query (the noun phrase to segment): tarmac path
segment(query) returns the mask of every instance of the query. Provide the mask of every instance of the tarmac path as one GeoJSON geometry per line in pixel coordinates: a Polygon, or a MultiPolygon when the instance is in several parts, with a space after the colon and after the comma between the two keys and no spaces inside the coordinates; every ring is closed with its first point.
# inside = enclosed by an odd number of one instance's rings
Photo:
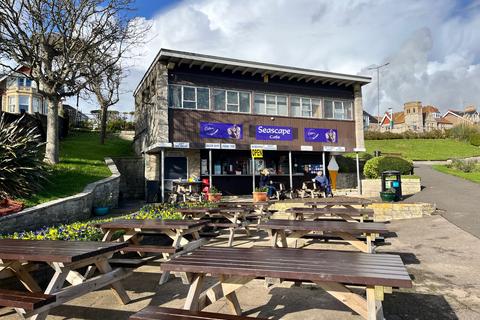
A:
{"type": "Polygon", "coordinates": [[[424,188],[421,192],[414,195],[405,200],[405,202],[424,202],[435,203],[438,209],[443,211],[442,216],[455,225],[478,238],[480,238],[480,184],[475,183],[455,176],[442,173],[435,170],[430,165],[424,164],[415,164],[415,174],[421,177],[421,183],[424,188]]]}

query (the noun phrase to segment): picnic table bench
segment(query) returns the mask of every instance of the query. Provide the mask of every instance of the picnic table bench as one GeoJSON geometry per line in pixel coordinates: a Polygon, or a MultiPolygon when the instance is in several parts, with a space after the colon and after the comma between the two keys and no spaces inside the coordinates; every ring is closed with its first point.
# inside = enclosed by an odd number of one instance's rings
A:
{"type": "Polygon", "coordinates": [[[202,219],[207,217],[211,219],[216,217],[220,217],[229,221],[228,223],[216,222],[208,222],[209,226],[229,229],[229,234],[228,247],[233,245],[234,236],[236,231],[241,229],[245,230],[248,236],[250,236],[250,232],[249,227],[250,223],[247,218],[250,216],[251,212],[248,208],[233,206],[231,207],[216,207],[212,208],[206,207],[181,208],[176,211],[181,213],[184,219],[190,217],[195,220],[202,219]]]}
{"type": "Polygon", "coordinates": [[[342,208],[317,208],[297,207],[285,209],[287,213],[289,213],[294,220],[304,220],[308,215],[308,219],[313,220],[321,218],[324,219],[342,219],[349,222],[361,222],[370,221],[374,219],[374,211],[371,209],[342,208]]]}
{"type": "MultiPolygon", "coordinates": [[[[104,223],[99,225],[104,232],[104,236],[102,241],[111,241],[113,236],[117,231],[122,230],[125,232],[118,241],[128,242],[128,247],[122,249],[122,252],[137,252],[141,257],[146,253],[153,253],[162,254],[167,261],[173,255],[179,252],[185,252],[197,248],[206,242],[200,238],[199,232],[207,223],[207,221],[201,220],[163,220],[141,219],[122,219],[104,223]],[[173,242],[171,246],[144,245],[140,243],[143,232],[153,232],[159,234],[164,234],[171,238],[173,242]],[[189,241],[184,237],[187,235],[192,235],[194,241],[189,241]]],[[[169,273],[165,273],[161,275],[160,284],[167,282],[169,278],[169,273]]]]}
{"type": "Polygon", "coordinates": [[[267,230],[270,236],[272,247],[278,247],[278,238],[280,235],[281,246],[285,248],[292,244],[296,246],[297,240],[313,232],[337,236],[346,241],[359,250],[366,253],[372,253],[374,250],[373,242],[377,234],[387,233],[389,231],[384,223],[356,223],[340,221],[307,221],[289,220],[273,219],[259,225],[259,228],[267,230]],[[365,234],[366,241],[360,240],[357,236],[365,234]]]}
{"type": "Polygon", "coordinates": [[[207,312],[195,311],[162,307],[149,306],[136,313],[129,318],[131,320],[241,320],[258,319],[262,318],[254,318],[232,315],[223,314],[207,312]]]}
{"type": "Polygon", "coordinates": [[[53,302],[57,299],[54,295],[44,294],[40,292],[27,292],[8,290],[0,289],[0,306],[7,307],[17,308],[21,308],[28,311],[31,311],[38,308],[53,302]]]}
{"type": "Polygon", "coordinates": [[[344,251],[315,250],[307,249],[303,250],[286,248],[236,248],[202,247],[188,254],[176,257],[162,265],[162,270],[169,271],[177,271],[191,273],[192,280],[185,304],[184,309],[195,311],[201,310],[223,297],[226,298],[233,313],[240,315],[241,311],[235,291],[256,278],[277,278],[289,281],[313,282],[366,319],[375,319],[383,317],[381,302],[384,298],[384,293],[390,293],[393,287],[412,288],[412,282],[401,259],[398,255],[383,254],[372,254],[344,251]],[[220,280],[202,293],[202,286],[207,275],[217,276],[220,280]],[[366,298],[349,290],[349,285],[366,288],[366,298]]]}
{"type": "Polygon", "coordinates": [[[10,270],[30,292],[40,294],[26,294],[17,303],[24,301],[26,305],[20,306],[13,304],[4,291],[4,303],[11,307],[15,307],[17,312],[22,318],[45,319],[50,309],[97,289],[109,286],[113,289],[121,303],[127,304],[130,300],[120,281],[128,277],[132,273],[122,268],[113,269],[108,262],[114,252],[126,247],[127,243],[104,243],[85,241],[65,241],[31,240],[0,239],[0,273],[10,270]],[[46,263],[55,270],[54,274],[44,292],[32,276],[28,273],[27,264],[46,263]],[[78,270],[89,266],[96,266],[100,273],[92,278],[92,274],[81,274],[78,270]],[[71,284],[64,287],[65,281],[71,284]]]}

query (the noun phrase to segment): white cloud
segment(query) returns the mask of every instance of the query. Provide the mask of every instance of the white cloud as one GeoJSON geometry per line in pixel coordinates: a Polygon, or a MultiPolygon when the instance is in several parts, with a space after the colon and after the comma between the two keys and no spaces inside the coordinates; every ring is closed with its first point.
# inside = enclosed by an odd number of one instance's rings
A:
{"type": "MultiPolygon", "coordinates": [[[[131,93],[161,47],[237,58],[347,73],[375,74],[366,67],[389,61],[390,65],[381,71],[381,102],[382,110],[392,107],[398,110],[405,101],[417,100],[436,105],[442,109],[459,108],[466,104],[480,105],[480,6],[473,4],[463,9],[454,0],[396,1],[358,0],[328,1],[289,0],[241,0],[202,0],[198,1],[184,1],[166,11],[160,13],[152,19],[152,41],[137,50],[143,55],[136,59],[132,73],[123,86],[131,91],[123,97],[118,110],[134,110],[131,93]]],[[[375,76],[372,83],[364,88],[364,109],[376,114],[376,81],[375,76]]]]}

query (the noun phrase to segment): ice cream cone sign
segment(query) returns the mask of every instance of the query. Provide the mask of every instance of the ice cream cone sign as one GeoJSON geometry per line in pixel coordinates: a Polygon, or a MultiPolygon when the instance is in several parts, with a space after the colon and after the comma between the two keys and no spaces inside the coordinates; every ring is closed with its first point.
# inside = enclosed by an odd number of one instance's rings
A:
{"type": "Polygon", "coordinates": [[[331,186],[333,190],[337,190],[336,189],[337,176],[339,168],[338,164],[335,159],[335,156],[332,156],[327,167],[330,177],[331,186]]]}

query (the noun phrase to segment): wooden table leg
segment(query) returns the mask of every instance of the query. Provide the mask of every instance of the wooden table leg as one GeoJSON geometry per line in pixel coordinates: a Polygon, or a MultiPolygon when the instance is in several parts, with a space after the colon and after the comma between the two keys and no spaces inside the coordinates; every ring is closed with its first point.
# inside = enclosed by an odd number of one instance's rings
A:
{"type": "Polygon", "coordinates": [[[277,230],[273,229],[266,231],[268,232],[270,236],[271,242],[272,247],[275,248],[277,247],[278,238],[278,234],[277,230]]]}
{"type": "MultiPolygon", "coordinates": [[[[331,295],[357,313],[365,319],[369,319],[369,312],[367,304],[367,300],[359,295],[352,292],[342,284],[333,282],[314,282],[319,286],[331,295]]],[[[368,297],[368,290],[367,295],[368,297]]]]}
{"type": "MultiPolygon", "coordinates": [[[[123,286],[121,282],[117,281],[118,282],[115,282],[110,285],[113,291],[121,303],[126,304],[130,302],[130,299],[123,286]]],[[[109,263],[107,259],[101,259],[95,263],[99,271],[104,274],[112,271],[112,268],[109,263]]]]}
{"type": "Polygon", "coordinates": [[[200,308],[199,307],[199,299],[203,284],[205,275],[203,274],[196,274],[194,275],[193,276],[193,280],[190,286],[189,292],[188,292],[184,307],[184,309],[192,311],[198,311],[202,309],[200,308]]]}
{"type": "Polygon", "coordinates": [[[42,290],[38,284],[33,278],[30,274],[20,262],[12,262],[8,267],[15,275],[24,286],[31,292],[42,292],[42,290]]]}
{"type": "Polygon", "coordinates": [[[278,230],[277,232],[279,233],[281,240],[282,246],[283,248],[287,248],[288,246],[286,238],[285,230],[278,230]]]}

